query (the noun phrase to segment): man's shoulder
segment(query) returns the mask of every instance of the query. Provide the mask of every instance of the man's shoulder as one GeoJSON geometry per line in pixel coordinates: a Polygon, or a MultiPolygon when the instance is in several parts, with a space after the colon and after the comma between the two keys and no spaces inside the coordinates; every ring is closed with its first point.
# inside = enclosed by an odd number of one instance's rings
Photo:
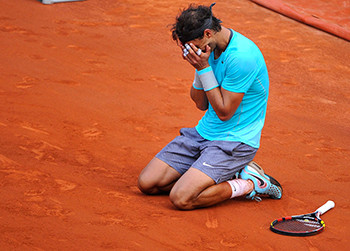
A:
{"type": "Polygon", "coordinates": [[[236,35],[232,38],[234,39],[229,45],[227,49],[227,53],[226,60],[229,62],[238,61],[245,62],[253,60],[255,62],[256,58],[261,56],[261,53],[258,47],[253,41],[241,34],[235,31],[236,35]]]}
{"type": "Polygon", "coordinates": [[[257,46],[252,40],[238,32],[231,29],[233,32],[232,40],[231,40],[227,49],[233,51],[243,52],[246,51],[251,51],[252,48],[257,48],[257,46]]]}

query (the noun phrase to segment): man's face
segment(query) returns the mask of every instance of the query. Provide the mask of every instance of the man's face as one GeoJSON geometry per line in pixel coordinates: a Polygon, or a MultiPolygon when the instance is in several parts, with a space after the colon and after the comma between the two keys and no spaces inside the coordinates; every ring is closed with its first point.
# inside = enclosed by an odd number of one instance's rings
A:
{"type": "Polygon", "coordinates": [[[187,42],[193,44],[204,52],[206,52],[206,45],[210,45],[209,46],[212,52],[213,50],[215,46],[215,45],[210,37],[207,37],[205,34],[204,37],[201,39],[195,39],[191,41],[187,42]]]}
{"type": "Polygon", "coordinates": [[[205,51],[206,49],[206,45],[208,45],[208,43],[205,38],[201,38],[203,39],[196,39],[188,42],[188,43],[192,43],[193,44],[204,52],[207,52],[205,51]]]}

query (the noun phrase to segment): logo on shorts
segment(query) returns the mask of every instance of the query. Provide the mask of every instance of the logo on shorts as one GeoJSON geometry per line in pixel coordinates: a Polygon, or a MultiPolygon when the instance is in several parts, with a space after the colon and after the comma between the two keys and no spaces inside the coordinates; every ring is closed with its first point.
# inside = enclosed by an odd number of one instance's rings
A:
{"type": "Polygon", "coordinates": [[[203,162],[204,167],[205,166],[214,168],[212,165],[208,164],[205,162],[203,162]]]}

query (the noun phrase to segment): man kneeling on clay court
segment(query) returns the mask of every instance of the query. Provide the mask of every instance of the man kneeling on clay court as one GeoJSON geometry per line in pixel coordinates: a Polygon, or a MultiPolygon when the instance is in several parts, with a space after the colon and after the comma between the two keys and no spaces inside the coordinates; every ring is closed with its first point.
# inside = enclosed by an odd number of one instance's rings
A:
{"type": "Polygon", "coordinates": [[[141,172],[138,181],[139,190],[147,194],[156,194],[168,192],[172,203],[179,209],[187,210],[210,206],[234,197],[245,196],[249,199],[261,200],[262,195],[279,200],[282,196],[282,186],[274,179],[263,171],[256,163],[252,161],[260,145],[261,131],[264,125],[269,89],[269,81],[267,69],[263,56],[257,46],[247,38],[235,31],[222,26],[221,21],[214,16],[212,12],[213,3],[210,7],[191,5],[178,16],[172,28],[173,39],[178,42],[184,59],[195,68],[195,75],[191,90],[191,97],[198,109],[207,111],[195,128],[182,128],[179,135],[160,151],[141,172]]]}

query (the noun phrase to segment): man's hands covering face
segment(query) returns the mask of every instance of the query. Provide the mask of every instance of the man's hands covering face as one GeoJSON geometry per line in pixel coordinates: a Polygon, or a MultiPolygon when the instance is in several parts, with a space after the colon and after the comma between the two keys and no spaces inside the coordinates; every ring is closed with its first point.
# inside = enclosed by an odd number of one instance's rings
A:
{"type": "Polygon", "coordinates": [[[199,71],[208,67],[209,67],[208,59],[210,55],[211,51],[210,46],[206,45],[204,50],[203,51],[192,43],[188,44],[182,45],[179,46],[181,47],[183,54],[183,58],[186,60],[194,67],[199,71]]]}

